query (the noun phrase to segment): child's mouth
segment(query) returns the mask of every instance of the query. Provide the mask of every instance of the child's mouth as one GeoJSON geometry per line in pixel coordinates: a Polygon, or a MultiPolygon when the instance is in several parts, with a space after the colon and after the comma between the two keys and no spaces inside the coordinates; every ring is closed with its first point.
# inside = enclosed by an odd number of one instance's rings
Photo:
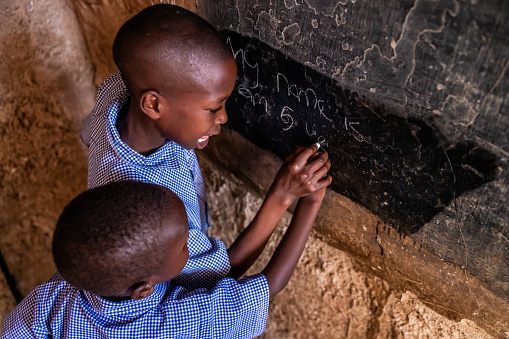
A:
{"type": "Polygon", "coordinates": [[[197,140],[198,142],[198,148],[201,149],[202,149],[207,146],[209,138],[209,136],[207,135],[205,136],[203,136],[197,140]]]}

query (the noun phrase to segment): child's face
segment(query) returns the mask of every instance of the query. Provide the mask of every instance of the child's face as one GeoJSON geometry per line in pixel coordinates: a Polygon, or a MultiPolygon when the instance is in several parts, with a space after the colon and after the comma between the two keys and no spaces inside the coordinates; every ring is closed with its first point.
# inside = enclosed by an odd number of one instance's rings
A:
{"type": "Polygon", "coordinates": [[[209,136],[219,134],[221,127],[228,119],[225,107],[226,100],[234,89],[237,72],[235,60],[231,58],[215,67],[210,67],[201,73],[200,77],[195,80],[195,85],[192,89],[176,93],[166,100],[161,108],[161,117],[157,123],[162,136],[177,143],[185,149],[204,148],[208,143],[209,136]]]}

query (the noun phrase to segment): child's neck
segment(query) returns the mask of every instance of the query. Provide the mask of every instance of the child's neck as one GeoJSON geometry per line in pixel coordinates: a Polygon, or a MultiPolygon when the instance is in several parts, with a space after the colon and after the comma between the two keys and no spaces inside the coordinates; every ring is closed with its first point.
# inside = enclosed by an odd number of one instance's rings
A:
{"type": "Polygon", "coordinates": [[[128,300],[131,300],[131,296],[119,297],[112,296],[114,297],[103,297],[101,298],[105,299],[109,301],[116,302],[120,302],[128,300]]]}
{"type": "Polygon", "coordinates": [[[135,151],[143,155],[147,156],[155,152],[166,142],[165,138],[161,136],[155,127],[153,121],[142,112],[138,110],[129,103],[125,105],[122,108],[117,117],[116,126],[122,141],[135,151]]]}

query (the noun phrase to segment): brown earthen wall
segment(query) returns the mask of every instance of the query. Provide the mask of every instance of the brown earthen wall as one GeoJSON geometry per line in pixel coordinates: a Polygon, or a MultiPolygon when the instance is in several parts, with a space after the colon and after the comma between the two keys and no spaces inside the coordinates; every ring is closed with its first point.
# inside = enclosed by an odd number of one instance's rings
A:
{"type": "MultiPolygon", "coordinates": [[[[92,82],[93,70],[74,12],[64,0],[47,1],[0,1],[0,20],[2,27],[0,34],[0,169],[0,251],[7,276],[12,282],[12,290],[17,299],[25,295],[37,284],[47,280],[54,270],[52,258],[49,251],[55,222],[62,208],[69,200],[86,186],[86,151],[78,137],[81,121],[93,105],[95,88],[92,82]]],[[[6,310],[4,305],[12,305],[12,298],[2,299],[2,311],[6,310]]],[[[0,296],[5,296],[9,290],[2,280],[0,296]]]]}

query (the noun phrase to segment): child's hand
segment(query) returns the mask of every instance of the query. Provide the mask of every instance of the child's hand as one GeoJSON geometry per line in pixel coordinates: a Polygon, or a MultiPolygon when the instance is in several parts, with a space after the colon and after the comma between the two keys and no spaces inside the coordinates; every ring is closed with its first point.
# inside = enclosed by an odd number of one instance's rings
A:
{"type": "MultiPolygon", "coordinates": [[[[325,195],[326,189],[331,183],[332,182],[332,178],[329,174],[327,177],[329,180],[328,184],[322,188],[303,197],[301,198],[304,200],[308,202],[309,203],[313,202],[322,204],[321,203],[325,195]]],[[[309,162],[310,161],[314,160],[324,153],[325,152],[315,152],[310,158],[309,162]]],[[[329,163],[327,170],[329,170],[331,165],[329,160],[326,161],[329,163]]]]}
{"type": "Polygon", "coordinates": [[[327,173],[331,165],[327,153],[317,152],[318,147],[316,144],[307,148],[297,147],[286,160],[278,172],[258,212],[250,224],[243,231],[228,250],[231,267],[229,274],[230,277],[238,278],[251,266],[260,255],[283,214],[296,198],[305,197],[298,203],[294,217],[295,221],[291,220],[297,230],[290,233],[295,233],[301,244],[294,249],[293,238],[289,241],[289,245],[283,246],[288,253],[298,253],[298,255],[292,254],[294,260],[288,265],[286,263],[288,258],[286,254],[272,256],[281,257],[264,272],[268,274],[267,279],[270,283],[271,295],[275,294],[286,284],[294,269],[321,204],[326,188],[331,182],[331,177],[327,173]],[[292,268],[282,271],[282,267],[292,268]]]}
{"type": "Polygon", "coordinates": [[[298,145],[291,154],[287,158],[277,174],[271,189],[276,194],[284,199],[290,205],[295,199],[312,194],[307,200],[314,200],[321,202],[325,193],[325,188],[330,184],[332,180],[331,176],[327,174],[331,164],[328,158],[328,154],[324,152],[317,152],[318,146],[314,144],[306,148],[298,145]]]}

